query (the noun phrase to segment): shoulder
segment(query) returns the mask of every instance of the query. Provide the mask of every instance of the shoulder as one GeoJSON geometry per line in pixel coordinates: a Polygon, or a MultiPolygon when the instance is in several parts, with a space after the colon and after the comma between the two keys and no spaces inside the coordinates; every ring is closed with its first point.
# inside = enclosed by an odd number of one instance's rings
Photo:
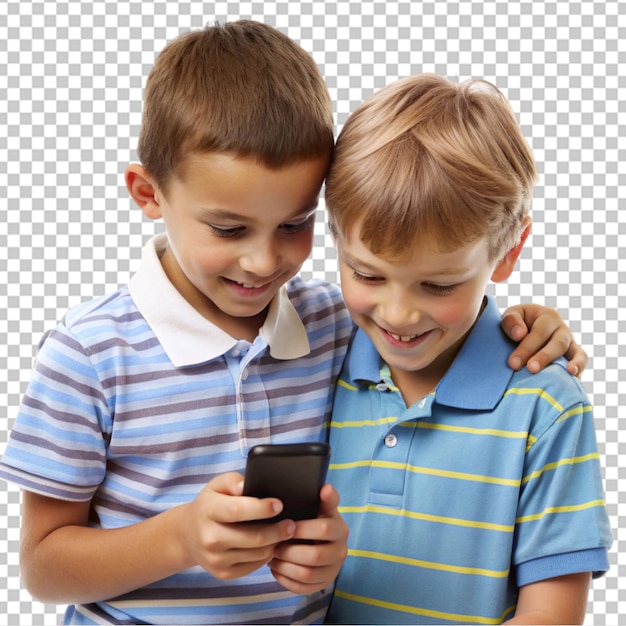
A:
{"type": "Polygon", "coordinates": [[[525,368],[515,373],[512,377],[507,393],[514,394],[537,394],[553,399],[556,406],[566,407],[570,405],[588,401],[586,392],[580,381],[569,373],[566,368],[567,362],[563,359],[558,359],[536,374],[532,374],[525,368]]]}
{"type": "Polygon", "coordinates": [[[350,319],[342,297],[340,288],[336,285],[328,282],[316,279],[304,282],[300,277],[296,276],[287,283],[287,290],[291,301],[305,324],[312,320],[331,317],[341,321],[350,319]]]}
{"type": "Polygon", "coordinates": [[[145,340],[145,333],[150,331],[149,327],[135,305],[126,286],[110,294],[84,302],[70,309],[54,329],[45,334],[40,345],[40,349],[48,340],[56,338],[68,346],[74,344],[75,349],[90,353],[100,346],[105,346],[120,342],[133,342],[145,340]]]}
{"type": "Polygon", "coordinates": [[[537,374],[531,374],[525,369],[515,373],[503,399],[503,406],[508,407],[506,412],[517,415],[526,414],[529,419],[529,433],[531,440],[539,438],[551,431],[558,425],[557,431],[564,427],[578,429],[577,423],[588,422],[588,428],[593,429],[593,412],[588,396],[579,380],[568,373],[564,359],[551,364],[537,374]]]}
{"type": "Polygon", "coordinates": [[[65,315],[62,321],[66,327],[79,329],[82,325],[98,320],[109,319],[118,319],[127,314],[132,310],[137,311],[126,285],[113,293],[86,301],[71,308],[65,315]]]}

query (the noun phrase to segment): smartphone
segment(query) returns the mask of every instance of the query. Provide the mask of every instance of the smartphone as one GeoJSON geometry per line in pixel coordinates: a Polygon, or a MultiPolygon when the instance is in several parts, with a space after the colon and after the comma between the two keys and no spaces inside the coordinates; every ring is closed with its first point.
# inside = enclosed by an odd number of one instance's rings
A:
{"type": "Polygon", "coordinates": [[[319,493],[326,479],[330,456],[330,445],[322,442],[292,444],[273,444],[259,445],[252,447],[249,453],[245,473],[243,495],[262,498],[275,497],[281,500],[284,508],[277,516],[258,522],[274,522],[284,519],[302,520],[317,518],[320,502],[319,493]]]}

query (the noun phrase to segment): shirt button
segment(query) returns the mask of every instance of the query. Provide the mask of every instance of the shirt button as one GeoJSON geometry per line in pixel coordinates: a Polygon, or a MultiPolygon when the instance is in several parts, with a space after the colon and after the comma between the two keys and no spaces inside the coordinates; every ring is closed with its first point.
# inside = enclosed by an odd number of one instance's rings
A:
{"type": "Polygon", "coordinates": [[[395,447],[397,445],[398,441],[396,435],[392,434],[388,434],[385,438],[384,442],[386,447],[391,448],[395,447]]]}
{"type": "Polygon", "coordinates": [[[237,357],[240,355],[240,350],[238,348],[234,348],[231,352],[232,356],[237,357]]]}
{"type": "Polygon", "coordinates": [[[379,391],[387,391],[388,387],[386,383],[382,382],[381,382],[376,385],[376,389],[379,391]]]}
{"type": "Polygon", "coordinates": [[[422,407],[423,409],[426,404],[426,398],[422,398],[418,405],[418,406],[421,410],[422,407]]]}
{"type": "Polygon", "coordinates": [[[244,370],[241,375],[241,379],[245,381],[248,377],[248,372],[244,370]]]}

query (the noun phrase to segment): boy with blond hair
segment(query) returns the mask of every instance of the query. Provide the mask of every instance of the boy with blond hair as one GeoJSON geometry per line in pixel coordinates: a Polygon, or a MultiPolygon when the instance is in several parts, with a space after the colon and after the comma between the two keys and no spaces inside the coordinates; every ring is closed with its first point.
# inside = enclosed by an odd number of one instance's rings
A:
{"type": "MultiPolygon", "coordinates": [[[[278,500],[242,497],[242,477],[249,449],[256,444],[325,440],[333,392],[353,327],[337,287],[321,282],[304,283],[296,274],[311,252],[316,206],[333,146],[332,109],[326,86],[312,58],[281,32],[256,22],[240,21],[185,34],[163,49],[148,79],[138,153],[142,163],[128,166],[125,179],[131,196],[148,218],[164,220],[166,232],[147,243],[140,267],[128,285],[113,294],[75,307],[42,341],[35,368],[0,468],[0,475],[24,488],[20,566],[26,588],[40,601],[69,604],[65,623],[283,623],[321,620],[330,595],[324,591],[334,579],[345,556],[347,528],[337,511],[338,495],[330,485],[323,486],[318,519],[252,525],[241,522],[272,518],[283,506],[278,500]]],[[[586,360],[555,312],[533,307],[510,315],[506,324],[524,334],[523,313],[535,329],[516,352],[523,361],[555,333],[536,359],[538,366],[567,351],[579,370],[586,360]]]]}
{"type": "Polygon", "coordinates": [[[580,383],[565,371],[564,363],[554,363],[536,375],[509,369],[505,364],[512,345],[500,330],[500,316],[494,298],[484,294],[488,282],[508,279],[531,229],[529,212],[536,175],[535,162],[508,102],[496,88],[480,79],[457,84],[435,75],[419,75],[393,83],[370,98],[349,118],[338,139],[325,193],[330,222],[336,241],[344,300],[359,329],[351,345],[337,388],[329,438],[334,451],[329,480],[340,492],[340,510],[350,529],[348,557],[339,575],[328,617],[329,623],[521,623],[583,623],[590,577],[608,570],[609,524],[604,504],[591,406],[580,383]]]}

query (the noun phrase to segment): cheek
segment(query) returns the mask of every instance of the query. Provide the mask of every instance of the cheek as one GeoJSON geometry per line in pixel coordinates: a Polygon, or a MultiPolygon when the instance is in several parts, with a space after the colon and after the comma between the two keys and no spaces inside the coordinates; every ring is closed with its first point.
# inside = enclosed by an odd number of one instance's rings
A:
{"type": "Polygon", "coordinates": [[[480,304],[482,301],[482,296],[477,303],[468,301],[467,297],[458,297],[453,299],[449,299],[439,310],[437,316],[437,321],[442,327],[449,328],[460,328],[465,331],[469,329],[474,323],[480,309],[480,304]]]}
{"type": "Polygon", "coordinates": [[[303,263],[310,255],[313,247],[314,233],[313,227],[296,235],[294,244],[293,245],[295,258],[299,259],[299,264],[303,263]]]}
{"type": "Polygon", "coordinates": [[[467,307],[463,307],[459,304],[453,304],[442,308],[437,316],[437,320],[441,326],[448,328],[454,328],[464,323],[468,313],[467,307]]]}
{"type": "Polygon", "coordinates": [[[233,261],[233,251],[227,246],[222,246],[218,242],[204,243],[196,242],[189,245],[180,247],[180,255],[179,257],[189,271],[195,275],[202,276],[208,276],[220,272],[231,265],[233,261]]]}
{"type": "Polygon", "coordinates": [[[341,281],[343,297],[350,314],[354,317],[367,312],[371,309],[372,304],[367,291],[363,289],[354,281],[343,276],[341,281]]]}

